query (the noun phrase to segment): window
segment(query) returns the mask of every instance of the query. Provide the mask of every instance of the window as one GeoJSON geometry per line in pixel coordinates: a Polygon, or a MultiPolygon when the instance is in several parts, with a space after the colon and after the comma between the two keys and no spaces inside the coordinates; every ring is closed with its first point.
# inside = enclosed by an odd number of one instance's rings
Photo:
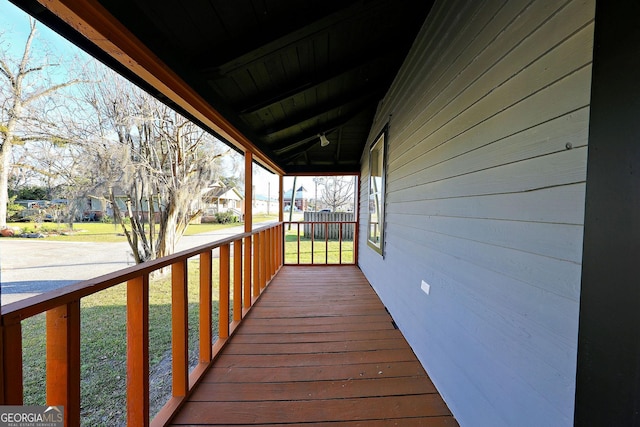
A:
{"type": "Polygon", "coordinates": [[[385,127],[371,147],[369,153],[369,169],[370,173],[369,184],[369,201],[368,240],[368,244],[379,253],[383,255],[384,231],[385,183],[386,168],[385,161],[385,157],[387,133],[387,128],[385,127]]]}

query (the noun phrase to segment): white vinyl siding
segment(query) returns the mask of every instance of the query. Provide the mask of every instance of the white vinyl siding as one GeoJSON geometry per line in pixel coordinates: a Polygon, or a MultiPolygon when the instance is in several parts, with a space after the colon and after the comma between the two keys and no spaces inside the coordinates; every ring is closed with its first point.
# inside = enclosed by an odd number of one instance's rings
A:
{"type": "MultiPolygon", "coordinates": [[[[437,1],[396,79],[381,104],[370,133],[370,142],[388,122],[385,246],[384,261],[360,237],[359,265],[381,297],[462,426],[572,425],[575,377],[593,35],[594,1],[485,1],[437,1]],[[432,286],[428,296],[419,289],[422,279],[432,286]]],[[[367,148],[362,161],[362,176],[368,176],[367,148]]],[[[360,220],[363,229],[366,225],[364,196],[360,220]]],[[[367,180],[362,181],[361,195],[369,194],[367,180]]]]}

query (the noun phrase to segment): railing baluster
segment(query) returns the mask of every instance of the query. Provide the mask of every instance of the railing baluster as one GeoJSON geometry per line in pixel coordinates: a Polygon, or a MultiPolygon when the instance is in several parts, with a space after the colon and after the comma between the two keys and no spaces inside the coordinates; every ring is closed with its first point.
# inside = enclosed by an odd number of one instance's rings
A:
{"type": "Polygon", "coordinates": [[[261,293],[267,284],[267,273],[268,275],[267,266],[267,259],[269,251],[269,241],[267,233],[265,230],[260,232],[260,289],[261,293]]]}
{"type": "Polygon", "coordinates": [[[314,250],[315,234],[315,222],[312,222],[311,225],[311,263],[313,266],[314,262],[314,254],[315,248],[314,250]]]}
{"type": "Polygon", "coordinates": [[[200,302],[199,319],[199,351],[201,363],[209,363],[212,358],[212,253],[210,249],[200,254],[200,274],[199,281],[200,287],[199,298],[200,302]]]}
{"type": "Polygon", "coordinates": [[[269,229],[270,239],[270,254],[269,261],[270,267],[270,279],[272,279],[275,274],[276,270],[276,260],[275,262],[277,252],[276,248],[277,236],[276,238],[275,228],[269,229]]]}
{"type": "Polygon", "coordinates": [[[229,337],[229,311],[230,267],[230,246],[228,243],[220,246],[220,273],[219,296],[219,331],[218,335],[220,339],[225,339],[229,337]]]}
{"type": "Polygon", "coordinates": [[[2,353],[1,360],[2,366],[3,394],[1,403],[4,405],[23,405],[23,376],[22,353],[22,339],[21,324],[19,320],[18,321],[1,327],[2,339],[2,353]]]}
{"type": "Polygon", "coordinates": [[[243,306],[245,311],[251,307],[252,303],[251,285],[252,277],[251,273],[252,261],[252,240],[250,236],[244,238],[244,273],[243,277],[244,287],[243,306]]]}
{"type": "Polygon", "coordinates": [[[172,388],[174,397],[186,396],[188,389],[188,307],[187,284],[187,260],[185,259],[179,262],[172,264],[172,305],[171,309],[172,315],[172,367],[173,371],[172,388]]]}
{"type": "Polygon", "coordinates": [[[234,283],[233,302],[234,300],[233,309],[233,318],[234,322],[240,322],[242,319],[242,240],[236,240],[233,245],[234,263],[234,283]]]}
{"type": "Polygon", "coordinates": [[[282,224],[281,224],[277,226],[278,244],[278,269],[283,266],[284,252],[284,228],[282,224]]]}
{"type": "Polygon", "coordinates": [[[329,248],[328,244],[329,236],[329,223],[327,222],[324,223],[325,227],[325,264],[328,264],[328,260],[329,248]]]}
{"type": "Polygon", "coordinates": [[[47,405],[52,406],[62,405],[65,409],[65,425],[70,426],[79,424],[80,418],[80,305],[78,300],[57,307],[46,312],[46,368],[47,378],[46,385],[47,405]]]}
{"type": "Polygon", "coordinates": [[[342,223],[340,223],[339,228],[339,264],[342,265],[342,252],[343,228],[344,224],[342,223]]]}
{"type": "Polygon", "coordinates": [[[256,298],[260,295],[261,285],[260,286],[261,281],[260,272],[261,237],[260,233],[255,233],[253,236],[254,243],[253,258],[253,297],[256,298]]]}
{"type": "Polygon", "coordinates": [[[131,426],[149,426],[149,276],[146,274],[127,281],[127,424],[131,426]]]}
{"type": "Polygon", "coordinates": [[[297,239],[297,264],[300,264],[300,224],[298,221],[297,226],[297,235],[296,233],[297,239]]]}

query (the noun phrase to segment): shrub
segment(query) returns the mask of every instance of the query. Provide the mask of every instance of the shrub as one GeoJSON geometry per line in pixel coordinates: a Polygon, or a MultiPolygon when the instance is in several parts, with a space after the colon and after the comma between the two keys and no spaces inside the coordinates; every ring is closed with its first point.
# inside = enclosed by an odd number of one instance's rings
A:
{"type": "Polygon", "coordinates": [[[220,213],[215,213],[216,221],[217,223],[224,224],[235,222],[239,221],[238,220],[237,216],[232,213],[234,212],[224,212],[220,213]]]}

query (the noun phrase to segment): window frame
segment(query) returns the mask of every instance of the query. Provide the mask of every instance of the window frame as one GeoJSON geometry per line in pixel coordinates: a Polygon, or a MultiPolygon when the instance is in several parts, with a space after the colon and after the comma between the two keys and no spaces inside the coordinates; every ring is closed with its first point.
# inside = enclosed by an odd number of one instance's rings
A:
{"type": "MultiPolygon", "coordinates": [[[[386,198],[387,146],[388,148],[388,124],[380,132],[369,147],[369,160],[368,201],[369,205],[367,211],[368,216],[367,221],[367,245],[384,257],[386,198]],[[377,240],[372,239],[372,213],[371,200],[377,196],[380,198],[377,202],[374,200],[374,207],[379,209],[377,225],[379,229],[379,236],[377,240]],[[379,178],[379,189],[373,192],[374,184],[374,177],[379,178]],[[378,175],[372,175],[379,166],[382,169],[378,175]],[[378,156],[374,158],[374,151],[379,151],[378,156]],[[378,164],[373,164],[378,160],[378,164]]],[[[374,232],[373,237],[378,236],[374,232]]]]}

